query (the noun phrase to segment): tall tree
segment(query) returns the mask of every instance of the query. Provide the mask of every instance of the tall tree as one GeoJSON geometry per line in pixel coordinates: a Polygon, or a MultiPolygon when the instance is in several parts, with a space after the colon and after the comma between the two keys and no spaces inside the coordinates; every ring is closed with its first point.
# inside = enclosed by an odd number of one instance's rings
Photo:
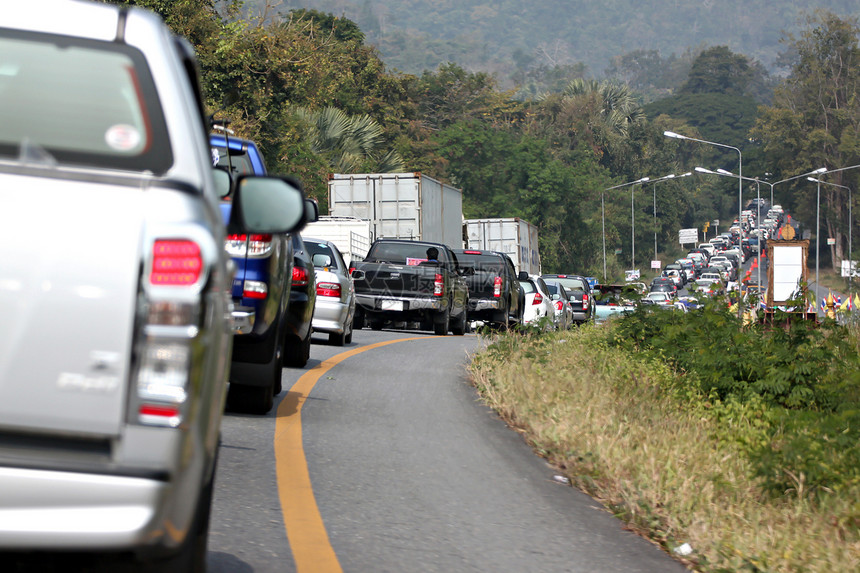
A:
{"type": "MultiPolygon", "coordinates": [[[[842,19],[827,11],[818,11],[807,19],[808,28],[797,38],[792,38],[789,47],[796,55],[791,74],[775,93],[774,105],[766,109],[753,133],[762,140],[769,159],[779,172],[793,174],[824,166],[835,169],[860,163],[860,31],[856,18],[842,19]]],[[[822,186],[822,226],[827,236],[838,239],[831,252],[834,269],[843,256],[847,244],[846,237],[848,193],[840,187],[822,186]]],[[[806,212],[805,218],[808,224],[813,224],[817,207],[816,191],[807,183],[798,187],[802,200],[800,204],[806,212]]],[[[857,189],[857,171],[836,172],[828,181],[857,189]]]]}

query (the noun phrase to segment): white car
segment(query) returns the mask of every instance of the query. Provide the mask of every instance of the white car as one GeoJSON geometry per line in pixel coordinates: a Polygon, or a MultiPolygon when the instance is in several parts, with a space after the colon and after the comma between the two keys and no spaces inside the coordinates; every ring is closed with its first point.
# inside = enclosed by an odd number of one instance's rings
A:
{"type": "Polygon", "coordinates": [[[349,270],[337,246],[329,240],[302,237],[305,247],[312,258],[315,274],[316,297],[312,321],[313,331],[327,333],[331,344],[342,346],[350,343],[352,339],[355,308],[355,294],[353,281],[349,274],[349,270]]]}
{"type": "Polygon", "coordinates": [[[672,306],[674,301],[672,296],[665,292],[655,292],[650,293],[643,298],[643,302],[650,304],[654,304],[662,306],[672,306]]]}
{"type": "Polygon", "coordinates": [[[523,316],[523,324],[536,324],[548,317],[550,321],[554,321],[555,308],[545,282],[538,275],[530,275],[528,279],[519,281],[523,289],[525,296],[525,306],[523,316]]]}

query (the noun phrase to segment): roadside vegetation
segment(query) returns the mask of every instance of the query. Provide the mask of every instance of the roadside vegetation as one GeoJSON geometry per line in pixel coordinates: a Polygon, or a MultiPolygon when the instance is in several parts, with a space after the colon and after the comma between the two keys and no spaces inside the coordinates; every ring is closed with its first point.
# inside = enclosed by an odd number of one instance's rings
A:
{"type": "Polygon", "coordinates": [[[855,327],[800,322],[768,328],[757,325],[741,328],[736,317],[715,306],[689,314],[642,308],[622,319],[563,332],[532,331],[499,335],[471,362],[472,379],[486,401],[577,487],[592,495],[631,527],[700,571],[860,571],[860,564],[860,331],[855,327]],[[693,552],[680,556],[686,543],[693,552]]]}

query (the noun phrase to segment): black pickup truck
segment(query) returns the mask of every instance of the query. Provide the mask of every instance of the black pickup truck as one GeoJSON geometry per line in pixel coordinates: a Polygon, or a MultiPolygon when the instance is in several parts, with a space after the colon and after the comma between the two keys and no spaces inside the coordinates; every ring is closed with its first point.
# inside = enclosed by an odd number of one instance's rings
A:
{"type": "MultiPolygon", "coordinates": [[[[511,323],[521,324],[525,305],[525,294],[521,290],[515,266],[509,256],[502,252],[468,249],[455,249],[455,253],[463,266],[475,268],[474,274],[466,278],[470,294],[468,313],[469,320],[479,320],[507,330],[511,323]]],[[[522,279],[527,279],[527,273],[522,279]]]]}
{"type": "Polygon", "coordinates": [[[355,329],[367,322],[371,329],[381,329],[387,321],[420,322],[422,330],[432,330],[438,335],[446,335],[449,330],[456,335],[465,334],[467,327],[468,287],[463,277],[474,270],[461,266],[454,251],[443,244],[427,242],[390,239],[379,239],[372,244],[364,261],[351,263],[350,272],[354,280],[356,296],[356,308],[355,329]]]}

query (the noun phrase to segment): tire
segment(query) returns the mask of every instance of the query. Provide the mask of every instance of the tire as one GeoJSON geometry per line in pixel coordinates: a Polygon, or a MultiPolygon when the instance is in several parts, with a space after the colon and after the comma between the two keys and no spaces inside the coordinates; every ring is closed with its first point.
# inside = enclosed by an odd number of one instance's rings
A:
{"type": "MultiPolygon", "coordinates": [[[[360,330],[365,327],[365,322],[364,313],[357,308],[356,308],[353,321],[352,328],[351,330],[360,330]]],[[[350,336],[351,338],[351,331],[350,336]]]]}
{"type": "Polygon", "coordinates": [[[384,321],[377,319],[373,319],[369,321],[369,325],[371,329],[372,330],[377,331],[382,330],[384,323],[384,321]]]}
{"type": "Polygon", "coordinates": [[[285,345],[285,362],[287,366],[301,368],[305,367],[309,359],[311,342],[311,333],[309,330],[307,337],[303,340],[299,340],[297,344],[295,343],[296,339],[294,338],[291,339],[292,344],[285,345]]]}
{"type": "Polygon", "coordinates": [[[341,333],[335,333],[333,332],[328,334],[329,343],[336,346],[344,346],[346,343],[346,338],[347,334],[345,331],[341,333]]]}
{"type": "Polygon", "coordinates": [[[448,309],[437,314],[434,318],[433,329],[435,334],[439,336],[446,336],[449,330],[450,316],[448,309]]]}
{"type": "Polygon", "coordinates": [[[456,324],[451,327],[451,331],[454,335],[461,336],[465,334],[468,328],[467,318],[467,314],[464,308],[464,310],[461,314],[459,319],[456,324]]]}
{"type": "Polygon", "coordinates": [[[492,321],[494,325],[501,330],[506,331],[510,328],[510,319],[508,310],[503,310],[494,313],[492,321]]]}
{"type": "Polygon", "coordinates": [[[143,570],[155,573],[205,573],[209,527],[214,486],[214,468],[211,476],[210,475],[200,494],[195,513],[189,532],[178,551],[174,554],[166,558],[157,560],[146,564],[143,570]]]}
{"type": "Polygon", "coordinates": [[[228,398],[228,404],[237,410],[249,413],[263,415],[269,412],[273,405],[273,396],[280,392],[282,388],[283,353],[281,345],[276,345],[274,354],[271,360],[265,364],[242,364],[243,377],[255,378],[260,377],[266,379],[266,385],[244,385],[237,381],[231,383],[228,398]]]}

